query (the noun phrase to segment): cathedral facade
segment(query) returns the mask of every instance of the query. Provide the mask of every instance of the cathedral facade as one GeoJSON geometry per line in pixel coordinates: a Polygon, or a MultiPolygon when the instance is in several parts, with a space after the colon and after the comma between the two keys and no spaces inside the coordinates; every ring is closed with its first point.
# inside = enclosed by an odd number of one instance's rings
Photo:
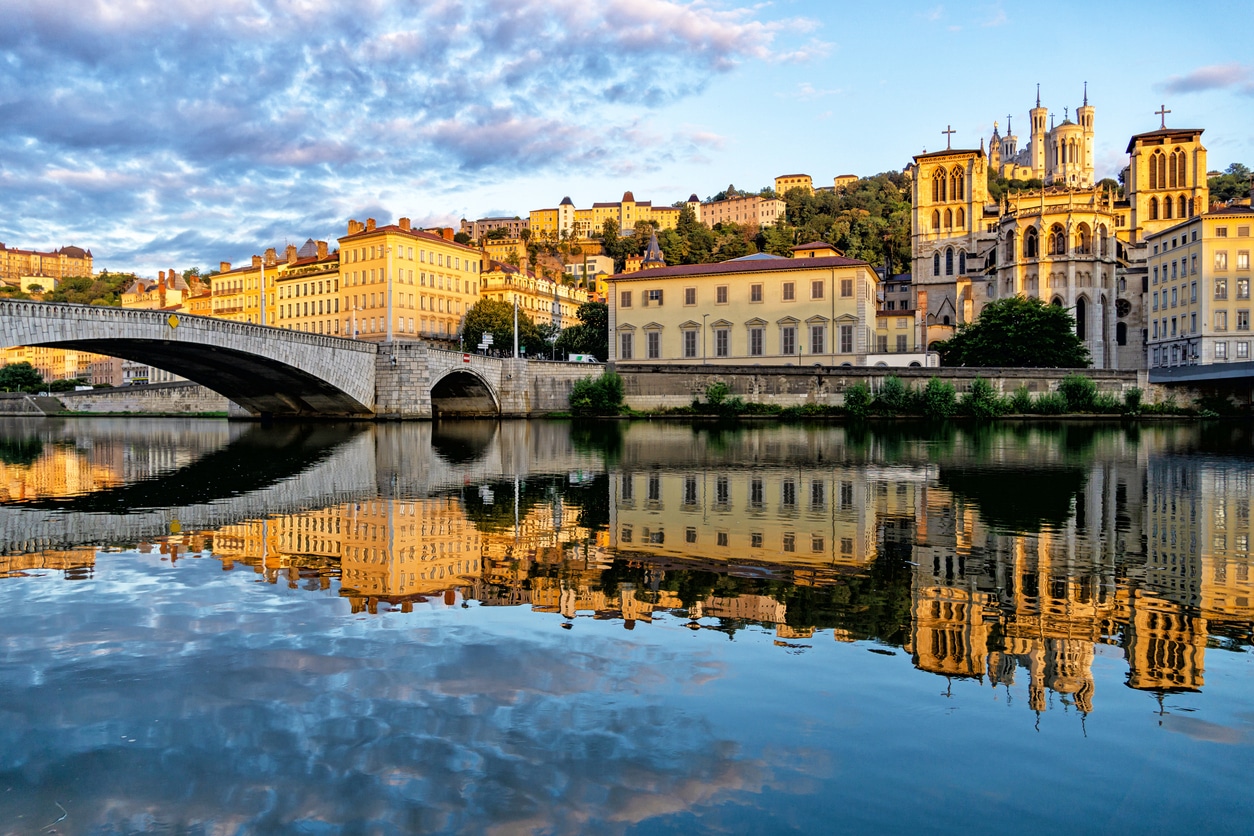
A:
{"type": "Polygon", "coordinates": [[[930,346],[952,336],[959,325],[973,322],[988,301],[1019,295],[1066,307],[1075,317],[1077,334],[1088,348],[1095,368],[1141,369],[1146,367],[1147,324],[1145,306],[1148,273],[1146,237],[1207,210],[1206,154],[1199,129],[1168,129],[1165,124],[1159,129],[1131,137],[1122,196],[1109,181],[1096,181],[1093,157],[1095,111],[1086,94],[1073,122],[1069,116],[1055,126],[1038,93],[1037,106],[1028,112],[1031,131],[1027,147],[1020,149],[1007,121],[1007,134],[1001,137],[995,124],[989,149],[948,149],[916,156],[910,169],[913,181],[912,261],[918,308],[924,313],[925,342],[930,346]],[[989,180],[999,177],[1020,182],[997,200],[990,193],[989,180]]]}

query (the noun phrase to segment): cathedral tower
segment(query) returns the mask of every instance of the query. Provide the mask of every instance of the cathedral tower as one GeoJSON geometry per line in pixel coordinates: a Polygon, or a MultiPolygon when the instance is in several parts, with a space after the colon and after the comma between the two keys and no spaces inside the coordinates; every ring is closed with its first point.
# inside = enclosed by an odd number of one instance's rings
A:
{"type": "Polygon", "coordinates": [[[1036,106],[1029,113],[1031,130],[1029,139],[1030,163],[1035,178],[1044,178],[1046,174],[1046,150],[1048,109],[1041,106],[1038,83],[1037,90],[1036,106]]]}

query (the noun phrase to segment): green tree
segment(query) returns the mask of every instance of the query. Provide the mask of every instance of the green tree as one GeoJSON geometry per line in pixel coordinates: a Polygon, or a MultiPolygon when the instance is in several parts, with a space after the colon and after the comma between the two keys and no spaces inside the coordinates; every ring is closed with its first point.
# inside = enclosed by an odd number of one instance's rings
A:
{"type": "Polygon", "coordinates": [[[454,236],[454,242],[463,245],[470,245],[473,240],[469,234],[464,232],[457,232],[454,236]]]}
{"type": "Polygon", "coordinates": [[[0,390],[7,391],[21,391],[32,392],[39,391],[44,382],[42,375],[28,362],[23,361],[0,367],[0,390]]]}
{"type": "Polygon", "coordinates": [[[56,288],[44,294],[44,301],[64,303],[121,306],[120,294],[135,280],[134,274],[102,272],[96,276],[76,277],[67,277],[61,280],[56,288]]]}
{"type": "Polygon", "coordinates": [[[1221,174],[1216,174],[1209,177],[1208,184],[1211,200],[1226,203],[1235,198],[1248,196],[1252,186],[1251,179],[1252,173],[1248,167],[1240,163],[1233,163],[1221,174]]]}
{"type": "MultiPolygon", "coordinates": [[[[504,301],[487,299],[481,299],[467,311],[463,333],[464,345],[472,349],[480,344],[484,334],[492,334],[493,346],[496,350],[511,353],[513,346],[513,305],[504,301]]],[[[520,351],[530,357],[548,356],[550,346],[545,335],[526,313],[520,310],[518,316],[520,351]]]]}
{"type": "Polygon", "coordinates": [[[581,323],[564,329],[558,337],[555,348],[559,354],[592,354],[602,361],[608,360],[608,305],[602,302],[589,302],[580,306],[576,313],[581,323]]]}
{"type": "Polygon", "coordinates": [[[1089,352],[1076,334],[1074,317],[1061,306],[1048,305],[1038,299],[1017,296],[992,302],[986,305],[975,323],[961,325],[953,338],[938,345],[942,364],[948,366],[976,366],[1087,368],[1090,364],[1089,352]]]}

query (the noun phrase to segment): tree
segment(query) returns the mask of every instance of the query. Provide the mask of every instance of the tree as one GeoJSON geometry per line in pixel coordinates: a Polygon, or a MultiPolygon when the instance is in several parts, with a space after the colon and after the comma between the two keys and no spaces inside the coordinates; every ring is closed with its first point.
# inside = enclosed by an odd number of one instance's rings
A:
{"type": "Polygon", "coordinates": [[[1226,203],[1235,198],[1248,196],[1252,186],[1250,169],[1241,163],[1232,163],[1223,174],[1217,174],[1209,177],[1208,184],[1211,201],[1226,203]]]}
{"type": "Polygon", "coordinates": [[[454,236],[454,242],[463,245],[469,246],[473,240],[469,234],[464,232],[457,232],[454,236]]]}
{"type": "Polygon", "coordinates": [[[558,337],[555,348],[559,353],[572,354],[592,354],[599,360],[604,361],[608,359],[608,305],[603,302],[589,302],[580,306],[576,314],[581,324],[565,328],[558,337]]]}
{"type": "Polygon", "coordinates": [[[44,292],[44,288],[41,284],[33,283],[27,286],[27,290],[29,293],[36,294],[41,294],[44,292]]]}
{"type": "MultiPolygon", "coordinates": [[[[471,348],[477,346],[486,332],[493,335],[493,347],[499,351],[512,352],[513,344],[513,304],[504,301],[487,299],[481,299],[467,311],[463,332],[464,344],[471,348]]],[[[526,313],[520,310],[518,316],[520,349],[528,356],[541,356],[548,353],[550,346],[545,335],[526,313]]]]}
{"type": "Polygon", "coordinates": [[[953,338],[937,345],[944,366],[991,366],[1024,367],[1086,368],[1090,365],[1090,353],[1076,334],[1076,323],[1071,314],[1061,306],[1047,305],[1039,299],[1016,296],[986,304],[976,323],[961,325],[953,338]]]}
{"type": "Polygon", "coordinates": [[[33,392],[38,391],[43,386],[44,380],[41,374],[28,362],[23,361],[0,367],[0,390],[7,391],[20,391],[33,392]]]}

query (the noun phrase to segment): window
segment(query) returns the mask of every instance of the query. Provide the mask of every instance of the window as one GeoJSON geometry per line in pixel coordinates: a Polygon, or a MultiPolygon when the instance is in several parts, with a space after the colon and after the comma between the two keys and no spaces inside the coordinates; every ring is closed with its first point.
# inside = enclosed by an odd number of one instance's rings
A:
{"type": "Polygon", "coordinates": [[[843,481],[840,483],[839,506],[840,510],[848,510],[853,508],[854,500],[854,489],[852,481],[843,481]]]}
{"type": "Polygon", "coordinates": [[[1222,238],[1228,237],[1227,234],[1228,231],[1226,227],[1217,227],[1215,230],[1215,237],[1222,238]]]}
{"type": "Polygon", "coordinates": [[[796,505],[796,483],[791,479],[784,479],[781,485],[781,505],[789,507],[796,505]]]}
{"type": "Polygon", "coordinates": [[[1246,331],[1250,330],[1250,311],[1247,309],[1243,310],[1238,310],[1236,314],[1236,330],[1241,331],[1246,331]]]}
{"type": "Polygon", "coordinates": [[[812,281],[811,296],[812,299],[824,299],[824,281],[820,280],[812,281]]]}
{"type": "Polygon", "coordinates": [[[716,304],[727,304],[728,300],[728,285],[716,286],[716,304]]]}
{"type": "Polygon", "coordinates": [[[763,300],[763,284],[750,284],[750,302],[755,303],[761,303],[763,300]]]}
{"type": "Polygon", "coordinates": [[[839,325],[840,353],[845,354],[853,354],[853,325],[839,325]]]}
{"type": "Polygon", "coordinates": [[[751,506],[760,507],[764,504],[764,484],[762,479],[756,477],[750,480],[749,502],[751,506]]]}
{"type": "Polygon", "coordinates": [[[1246,299],[1250,298],[1249,293],[1250,283],[1249,279],[1244,278],[1236,279],[1236,299],[1246,299]]]}
{"type": "Polygon", "coordinates": [[[620,294],[620,308],[628,308],[632,307],[632,291],[622,291],[620,294]]]}
{"type": "Polygon", "coordinates": [[[663,291],[660,289],[646,291],[645,302],[645,306],[661,306],[663,298],[663,291]]]}
{"type": "Polygon", "coordinates": [[[697,502],[697,481],[695,476],[686,476],[684,479],[683,496],[683,503],[686,505],[695,505],[697,502]]]}
{"type": "Polygon", "coordinates": [[[687,527],[685,531],[685,542],[688,544],[695,544],[697,541],[697,535],[695,527],[687,527]]]}
{"type": "Polygon", "coordinates": [[[1224,341],[1219,341],[1214,344],[1214,360],[1227,360],[1227,343],[1224,341]]]}
{"type": "Polygon", "coordinates": [[[811,549],[813,553],[823,553],[825,546],[825,539],[820,535],[811,535],[811,549]]]}
{"type": "Polygon", "coordinates": [[[1196,334],[1198,330],[1197,325],[1197,313],[1190,313],[1190,333],[1196,334]]]}
{"type": "Polygon", "coordinates": [[[730,485],[728,477],[724,476],[719,476],[716,481],[716,504],[726,506],[730,500],[730,485]]]}
{"type": "Polygon", "coordinates": [[[1171,291],[1171,303],[1172,307],[1176,307],[1178,303],[1177,294],[1177,288],[1172,286],[1171,291]]]}
{"type": "Polygon", "coordinates": [[[782,297],[783,301],[793,301],[795,298],[795,283],[790,281],[782,283],[782,297]]]}
{"type": "Polygon", "coordinates": [[[1214,254],[1214,268],[1217,270],[1227,270],[1227,251],[1216,251],[1214,254]]]}
{"type": "Polygon", "coordinates": [[[1039,251],[1038,233],[1034,227],[1029,227],[1024,234],[1024,258],[1037,258],[1039,251]]]}
{"type": "Polygon", "coordinates": [[[692,329],[687,329],[682,332],[682,342],[683,358],[690,359],[697,357],[697,331],[692,329]]]}
{"type": "Polygon", "coordinates": [[[795,533],[787,533],[783,535],[783,552],[795,552],[795,533]]]}
{"type": "Polygon", "coordinates": [[[649,475],[647,486],[647,500],[651,502],[657,502],[661,500],[660,481],[660,477],[656,472],[649,475]]]}
{"type": "Polygon", "coordinates": [[[1227,279],[1214,279],[1214,298],[1217,300],[1224,300],[1228,298],[1227,283],[1227,279]]]}
{"type": "Polygon", "coordinates": [[[786,355],[792,355],[796,353],[796,327],[791,325],[781,326],[781,354],[786,355]]]}
{"type": "Polygon", "coordinates": [[[1217,331],[1227,331],[1227,311],[1215,311],[1214,317],[1215,329],[1217,331]]]}
{"type": "Polygon", "coordinates": [[[941,275],[940,256],[940,252],[935,252],[933,258],[933,276],[937,276],[941,275]]]}
{"type": "Polygon", "coordinates": [[[726,328],[718,328],[714,330],[715,353],[716,357],[726,357],[730,356],[730,331],[726,328]]]}
{"type": "Polygon", "coordinates": [[[1190,301],[1196,304],[1198,296],[1197,291],[1198,286],[1196,280],[1190,284],[1190,301]]]}
{"type": "Polygon", "coordinates": [[[1248,270],[1250,265],[1249,252],[1247,251],[1238,251],[1236,259],[1236,269],[1241,270],[1248,270]]]}
{"type": "Polygon", "coordinates": [[[877,335],[876,340],[876,347],[877,353],[888,353],[888,335],[877,335]]]}
{"type": "Polygon", "coordinates": [[[763,545],[763,536],[761,532],[754,532],[750,534],[751,540],[750,547],[760,549],[763,545]]]}
{"type": "Polygon", "coordinates": [[[958,269],[959,275],[966,275],[967,271],[967,256],[965,251],[959,251],[959,264],[958,269]]]}
{"type": "Polygon", "coordinates": [[[898,334],[896,340],[896,349],[899,354],[908,350],[908,337],[904,334],[898,334]]]}
{"type": "Polygon", "coordinates": [[[716,532],[716,545],[720,547],[727,547],[729,544],[729,534],[725,531],[716,532]]]}
{"type": "Polygon", "coordinates": [[[692,306],[696,304],[696,287],[689,287],[684,289],[684,306],[692,306]]]}
{"type": "Polygon", "coordinates": [[[749,344],[749,352],[750,356],[762,356],[764,352],[764,329],[760,327],[753,327],[748,330],[749,344]]]}
{"type": "Polygon", "coordinates": [[[941,227],[941,218],[939,210],[933,210],[932,215],[932,230],[939,230],[941,227]]]}
{"type": "Polygon", "coordinates": [[[853,298],[853,279],[841,279],[841,298],[853,298]]]}
{"type": "Polygon", "coordinates": [[[628,360],[632,360],[633,338],[633,334],[629,332],[620,333],[619,338],[620,342],[619,359],[628,360]]]}
{"type": "Polygon", "coordinates": [[[660,348],[660,339],[661,335],[660,331],[653,330],[646,333],[646,347],[647,359],[659,359],[661,355],[660,348]]]}
{"type": "Polygon", "coordinates": [[[954,252],[952,248],[947,248],[945,252],[945,276],[953,275],[954,269],[954,252]]]}
{"type": "Polygon", "coordinates": [[[1249,342],[1245,341],[1240,341],[1236,343],[1236,355],[1237,359],[1249,359],[1249,342]]]}
{"type": "Polygon", "coordinates": [[[819,355],[825,352],[825,326],[816,324],[810,327],[810,351],[812,355],[819,355]]]}

